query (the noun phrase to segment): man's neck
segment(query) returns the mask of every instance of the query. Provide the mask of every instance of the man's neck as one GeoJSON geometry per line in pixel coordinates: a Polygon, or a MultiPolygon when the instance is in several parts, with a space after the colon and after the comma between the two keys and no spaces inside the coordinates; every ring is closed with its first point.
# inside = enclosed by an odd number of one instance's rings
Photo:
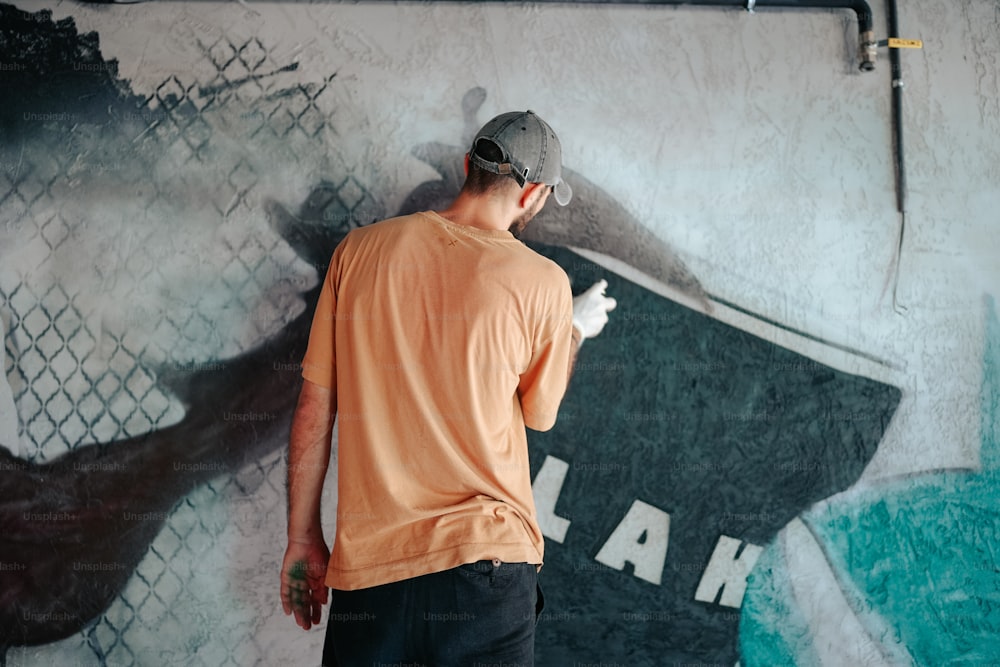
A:
{"type": "Polygon", "coordinates": [[[481,229],[504,231],[508,230],[513,218],[512,214],[507,210],[508,204],[501,200],[486,196],[477,196],[461,192],[448,208],[436,212],[442,217],[456,224],[465,225],[481,229]]]}

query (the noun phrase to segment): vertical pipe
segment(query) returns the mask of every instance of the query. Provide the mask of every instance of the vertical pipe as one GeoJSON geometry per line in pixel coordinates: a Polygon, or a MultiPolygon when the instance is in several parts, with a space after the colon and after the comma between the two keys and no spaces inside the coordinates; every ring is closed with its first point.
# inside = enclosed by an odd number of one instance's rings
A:
{"type": "MultiPolygon", "coordinates": [[[[902,109],[903,82],[902,78],[899,48],[889,48],[889,55],[891,70],[892,92],[892,116],[894,140],[897,195],[897,211],[905,215],[907,202],[904,156],[902,109]]],[[[888,38],[899,38],[896,0],[887,0],[888,6],[888,38]]]]}
{"type": "MultiPolygon", "coordinates": [[[[896,201],[900,219],[898,241],[894,261],[894,271],[892,295],[893,308],[899,313],[905,312],[907,308],[898,302],[897,295],[899,280],[901,259],[906,223],[907,193],[904,157],[902,104],[903,84],[899,49],[889,47],[892,93],[892,118],[894,145],[894,157],[896,181],[896,201]]],[[[899,38],[896,0],[887,0],[888,38],[899,38]]]]}

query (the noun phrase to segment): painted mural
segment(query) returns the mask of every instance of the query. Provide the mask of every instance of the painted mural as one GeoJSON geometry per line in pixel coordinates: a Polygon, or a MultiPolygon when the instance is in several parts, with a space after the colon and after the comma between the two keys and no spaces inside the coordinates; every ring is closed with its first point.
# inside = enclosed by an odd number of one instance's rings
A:
{"type": "MultiPolygon", "coordinates": [[[[283,534],[283,454],[319,279],[337,242],[351,229],[394,214],[441,206],[459,191],[463,149],[480,122],[492,115],[491,90],[476,86],[440,104],[464,121],[464,135],[411,145],[429,178],[400,198],[383,192],[371,169],[392,167],[337,133],[330,118],[351,103],[337,71],[299,73],[256,37],[200,39],[199,80],[168,76],[149,97],[137,94],[101,50],[101,35],[78,32],[74,21],[0,4],[0,239],[0,303],[6,383],[0,386],[0,665],[274,664],[300,636],[294,625],[264,641],[260,629],[280,611],[275,590],[247,586],[247,572],[278,568],[280,552],[261,545],[260,534],[283,534]],[[300,182],[298,199],[277,197],[275,183],[300,182]],[[299,75],[295,86],[274,83],[289,71],[299,75]]],[[[564,267],[576,292],[603,278],[620,305],[604,334],[585,344],[554,431],[528,434],[535,494],[547,543],[541,582],[548,603],[537,628],[539,665],[985,665],[998,654],[995,477],[1000,329],[990,300],[982,409],[983,470],[945,471],[852,490],[879,447],[903,394],[887,377],[892,362],[800,333],[711,295],[675,250],[604,189],[567,166],[574,206],[544,210],[523,240],[564,267]],[[837,647],[818,640],[809,600],[838,590],[853,622],[837,647]],[[871,372],[844,370],[844,355],[871,372]]]]}

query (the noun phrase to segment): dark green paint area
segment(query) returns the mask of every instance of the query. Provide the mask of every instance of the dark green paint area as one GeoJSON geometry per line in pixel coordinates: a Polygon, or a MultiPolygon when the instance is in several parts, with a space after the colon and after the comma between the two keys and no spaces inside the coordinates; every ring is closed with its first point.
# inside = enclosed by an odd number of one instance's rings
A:
{"type": "Polygon", "coordinates": [[[529,432],[533,476],[549,454],[570,464],[555,513],[572,521],[563,545],[547,540],[546,564],[541,575],[548,607],[537,630],[540,665],[607,660],[637,665],[693,660],[731,664],[736,662],[739,609],[694,600],[695,591],[720,534],[765,546],[783,525],[817,501],[850,487],[870,460],[901,397],[897,388],[837,371],[650,292],[564,249],[540,246],[535,249],[558,262],[569,274],[576,294],[603,277],[618,305],[602,335],[583,344],[575,373],[554,430],[544,433],[529,432]],[[594,558],[636,498],[670,514],[669,546],[660,586],[633,576],[630,564],[622,572],[600,565],[594,558]]]}

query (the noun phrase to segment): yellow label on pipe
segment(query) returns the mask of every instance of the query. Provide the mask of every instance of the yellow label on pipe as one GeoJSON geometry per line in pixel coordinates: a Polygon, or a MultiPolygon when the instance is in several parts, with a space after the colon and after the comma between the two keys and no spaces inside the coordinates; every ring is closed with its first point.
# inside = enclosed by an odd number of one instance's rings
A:
{"type": "Polygon", "coordinates": [[[911,48],[922,49],[922,40],[893,38],[889,38],[888,41],[888,48],[911,48]]]}

